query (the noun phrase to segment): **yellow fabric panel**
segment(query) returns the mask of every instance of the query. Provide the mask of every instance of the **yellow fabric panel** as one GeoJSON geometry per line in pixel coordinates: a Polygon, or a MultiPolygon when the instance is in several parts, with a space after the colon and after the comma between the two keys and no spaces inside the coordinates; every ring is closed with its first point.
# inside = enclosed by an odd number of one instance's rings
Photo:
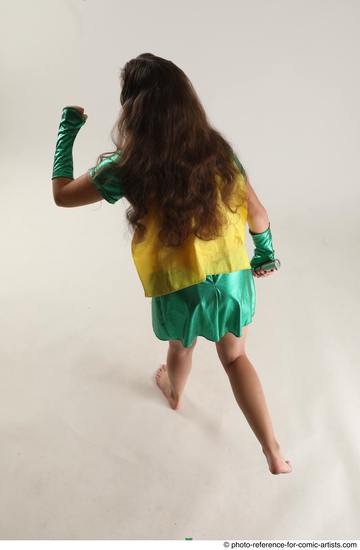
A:
{"type": "MultiPolygon", "coordinates": [[[[218,188],[219,205],[226,215],[226,224],[223,230],[223,235],[208,242],[192,235],[179,247],[165,247],[159,239],[157,235],[159,229],[156,217],[156,211],[151,211],[141,220],[147,228],[144,238],[141,242],[136,231],[133,236],[131,247],[133,260],[143,287],[146,297],[158,296],[178,290],[205,280],[207,275],[237,271],[251,268],[245,244],[245,227],[247,219],[247,203],[242,204],[234,214],[220,201],[220,192],[218,188]]],[[[241,204],[238,193],[245,190],[245,182],[244,175],[239,171],[236,180],[236,187],[233,196],[233,204],[241,204]]]]}

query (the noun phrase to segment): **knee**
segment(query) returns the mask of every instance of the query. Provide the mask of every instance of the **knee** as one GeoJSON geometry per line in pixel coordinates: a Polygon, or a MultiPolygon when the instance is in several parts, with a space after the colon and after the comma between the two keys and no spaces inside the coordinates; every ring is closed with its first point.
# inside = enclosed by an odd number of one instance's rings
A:
{"type": "Polygon", "coordinates": [[[232,356],[222,361],[223,366],[226,371],[232,369],[234,365],[238,360],[243,358],[246,357],[246,353],[245,350],[242,350],[235,355],[237,356],[232,356]]]}

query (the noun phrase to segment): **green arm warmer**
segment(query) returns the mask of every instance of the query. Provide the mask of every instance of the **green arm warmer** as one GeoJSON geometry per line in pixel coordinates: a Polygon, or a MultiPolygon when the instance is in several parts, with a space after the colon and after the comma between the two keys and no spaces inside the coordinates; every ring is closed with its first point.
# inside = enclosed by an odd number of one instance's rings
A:
{"type": "Polygon", "coordinates": [[[59,125],[52,172],[52,179],[59,177],[74,179],[73,176],[73,155],[72,150],[74,141],[80,129],[86,122],[86,116],[82,114],[79,110],[73,107],[63,107],[61,120],[59,125]]]}
{"type": "Polygon", "coordinates": [[[252,269],[255,269],[261,265],[266,262],[273,261],[275,258],[275,252],[273,248],[272,241],[272,236],[269,222],[269,227],[264,231],[260,233],[254,233],[249,228],[249,232],[251,236],[255,246],[254,255],[250,262],[252,269]]]}

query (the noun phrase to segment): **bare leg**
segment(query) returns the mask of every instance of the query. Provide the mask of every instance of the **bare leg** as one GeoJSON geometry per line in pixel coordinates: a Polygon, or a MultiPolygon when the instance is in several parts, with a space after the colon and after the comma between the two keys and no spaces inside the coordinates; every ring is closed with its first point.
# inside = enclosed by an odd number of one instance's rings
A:
{"type": "Polygon", "coordinates": [[[275,474],[292,472],[291,463],[283,458],[279,444],[274,433],[262,386],[256,371],[247,356],[245,350],[245,341],[249,325],[242,328],[242,337],[237,337],[231,333],[226,333],[219,342],[216,342],[217,352],[227,374],[235,397],[238,404],[260,443],[267,460],[271,473],[275,474]]]}
{"type": "Polygon", "coordinates": [[[188,377],[192,367],[192,356],[197,340],[196,338],[190,348],[185,348],[180,340],[170,340],[167,355],[167,362],[160,367],[156,372],[156,382],[169,402],[170,406],[174,409],[178,409],[180,404],[180,400],[188,377]]]}

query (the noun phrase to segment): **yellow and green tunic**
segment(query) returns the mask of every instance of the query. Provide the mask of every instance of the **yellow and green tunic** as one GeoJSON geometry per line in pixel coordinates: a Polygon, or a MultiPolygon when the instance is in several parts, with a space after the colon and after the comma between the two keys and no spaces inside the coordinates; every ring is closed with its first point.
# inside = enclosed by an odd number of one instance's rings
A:
{"type": "MultiPolygon", "coordinates": [[[[179,339],[185,347],[190,347],[195,337],[200,336],[216,342],[228,331],[238,336],[242,335],[242,327],[250,323],[255,312],[256,299],[255,286],[245,242],[245,227],[247,219],[247,201],[243,202],[236,212],[231,212],[219,199],[219,205],[227,218],[222,235],[210,241],[203,240],[192,234],[180,247],[168,247],[163,245],[158,236],[159,227],[155,211],[150,211],[141,221],[146,227],[145,235],[140,239],[137,231],[134,232],[131,245],[132,257],[146,297],[152,297],[152,324],[155,335],[161,340],[179,339]]],[[[119,151],[88,170],[92,181],[106,201],[112,204],[124,196],[124,190],[114,167],[121,158],[121,152],[119,151]]],[[[245,172],[238,158],[234,154],[234,161],[238,168],[234,196],[235,204],[240,204],[245,188],[245,172]]]]}

